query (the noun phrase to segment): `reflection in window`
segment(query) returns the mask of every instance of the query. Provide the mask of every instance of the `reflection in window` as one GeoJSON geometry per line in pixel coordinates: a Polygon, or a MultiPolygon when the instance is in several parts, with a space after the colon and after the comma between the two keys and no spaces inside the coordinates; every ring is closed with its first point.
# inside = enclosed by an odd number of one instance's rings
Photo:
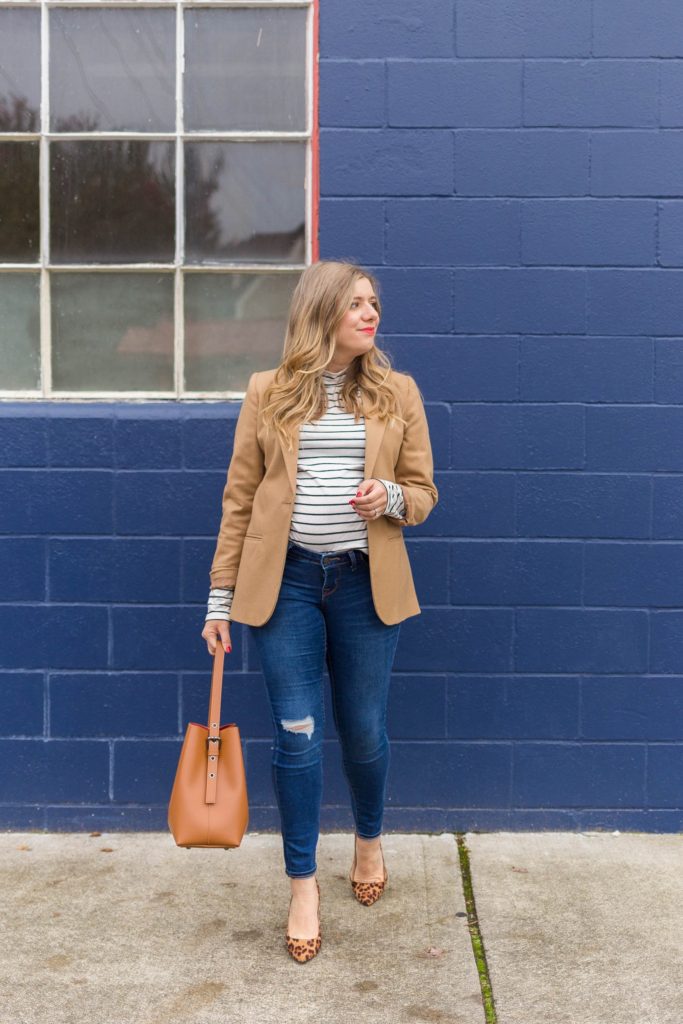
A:
{"type": "Polygon", "coordinates": [[[173,130],[175,126],[175,13],[171,10],[164,11],[111,9],[105,10],[53,8],[50,12],[50,118],[52,131],[106,131],[125,130],[156,131],[173,130]]]}
{"type": "Polygon", "coordinates": [[[173,278],[171,273],[94,272],[90,273],[56,273],[52,275],[52,295],[53,385],[56,390],[83,391],[169,391],[173,389],[173,278]]]}
{"type": "Polygon", "coordinates": [[[17,272],[0,274],[0,369],[0,390],[30,390],[40,387],[40,338],[39,273],[17,272]]]}
{"type": "Polygon", "coordinates": [[[174,254],[175,174],[173,144],[169,142],[152,142],[140,140],[86,141],[52,142],[51,147],[51,255],[53,262],[98,262],[172,261],[174,254]]]}
{"type": "Polygon", "coordinates": [[[39,131],[40,125],[40,10],[17,8],[0,10],[0,131],[10,132],[39,131]]]}
{"type": "Polygon", "coordinates": [[[39,143],[35,141],[17,142],[0,142],[0,262],[38,262],[40,253],[39,188],[39,143]]]}
{"type": "Polygon", "coordinates": [[[186,256],[189,263],[213,261],[268,262],[303,262],[305,251],[305,144],[294,142],[198,142],[185,144],[186,256]]]}
{"type": "Polygon", "coordinates": [[[236,274],[188,273],[185,278],[185,386],[188,391],[245,390],[252,371],[279,363],[282,356],[288,306],[300,273],[236,274]]]}
{"type": "Polygon", "coordinates": [[[270,130],[305,131],[305,9],[254,8],[225,10],[195,9],[185,12],[185,125],[187,130],[270,130]]]}

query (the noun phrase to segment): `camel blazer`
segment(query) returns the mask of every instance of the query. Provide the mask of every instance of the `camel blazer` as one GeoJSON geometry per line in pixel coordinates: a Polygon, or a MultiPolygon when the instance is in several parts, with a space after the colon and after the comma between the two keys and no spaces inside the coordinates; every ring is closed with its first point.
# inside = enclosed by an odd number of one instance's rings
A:
{"type": "MultiPolygon", "coordinates": [[[[263,625],[273,613],[281,585],[287,551],[297,475],[299,427],[293,432],[291,452],[271,426],[267,436],[260,412],[265,389],[274,377],[275,368],[251,374],[236,426],[234,444],[222,500],[222,517],[210,573],[211,587],[235,587],[230,614],[231,620],[255,626],[263,625]]],[[[401,519],[382,515],[366,521],[372,598],[378,617],[388,625],[421,613],[404,538],[404,527],[422,524],[438,501],[438,493],[433,481],[433,459],[425,410],[416,383],[410,375],[391,370],[391,379],[398,387],[401,415],[407,420],[407,427],[397,421],[390,425],[366,414],[367,398],[362,395],[366,432],[364,478],[379,477],[395,481],[402,486],[407,514],[401,519]]]]}

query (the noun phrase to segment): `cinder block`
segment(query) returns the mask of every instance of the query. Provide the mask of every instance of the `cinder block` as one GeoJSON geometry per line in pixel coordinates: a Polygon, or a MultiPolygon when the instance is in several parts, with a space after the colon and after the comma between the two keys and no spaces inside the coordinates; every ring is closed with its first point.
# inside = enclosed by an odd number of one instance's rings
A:
{"type": "Polygon", "coordinates": [[[455,192],[459,195],[504,197],[509,196],[581,196],[589,193],[589,132],[572,130],[563,131],[536,129],[473,131],[464,129],[455,131],[455,192]]]}
{"type": "Polygon", "coordinates": [[[581,734],[583,738],[601,741],[606,739],[619,740],[662,741],[683,739],[683,677],[626,676],[588,677],[581,680],[581,734]]]}
{"type": "Polygon", "coordinates": [[[0,743],[0,803],[68,803],[108,801],[109,747],[105,741],[22,739],[2,739],[0,743]]]}
{"type": "Polygon", "coordinates": [[[516,333],[583,333],[585,329],[586,271],[579,269],[459,269],[454,271],[455,328],[457,333],[507,334],[516,333]]]}
{"type": "Polygon", "coordinates": [[[530,126],[654,127],[658,122],[658,66],[656,62],[619,60],[602,61],[590,60],[531,60],[526,62],[524,84],[524,124],[530,126]]]}
{"type": "Polygon", "coordinates": [[[587,199],[549,200],[525,200],[522,205],[521,262],[532,265],[619,266],[633,266],[654,265],[656,261],[656,236],[657,214],[655,201],[642,200],[603,200],[587,199]]]}
{"type": "Polygon", "coordinates": [[[458,469],[563,469],[582,468],[584,464],[584,428],[582,408],[576,405],[511,405],[499,404],[455,405],[452,411],[452,465],[458,469]]]}
{"type": "Polygon", "coordinates": [[[651,639],[649,671],[653,673],[679,675],[683,664],[683,611],[653,611],[651,615],[651,639]]]}
{"type": "Polygon", "coordinates": [[[587,543],[585,549],[585,587],[584,604],[591,605],[646,607],[683,607],[683,544],[587,543]]]}
{"type": "Polygon", "coordinates": [[[395,0],[389,8],[383,0],[346,0],[343,4],[337,3],[321,5],[320,18],[320,54],[323,59],[338,57],[346,59],[393,57],[433,57],[453,55],[454,0],[431,0],[427,7],[416,6],[411,0],[395,0]]]}
{"type": "Polygon", "coordinates": [[[683,470],[683,447],[680,442],[683,437],[683,407],[646,406],[642,407],[606,407],[591,406],[586,409],[586,466],[588,470],[672,471],[677,472],[683,470]]]}
{"type": "Polygon", "coordinates": [[[452,135],[449,131],[394,129],[383,130],[367,129],[322,129],[320,133],[320,165],[321,193],[326,196],[441,195],[449,195],[453,192],[452,149],[452,135]]]}
{"type": "Polygon", "coordinates": [[[182,465],[181,420],[176,417],[164,419],[154,417],[138,418],[131,414],[127,415],[123,413],[116,419],[114,432],[115,460],[118,469],[176,469],[182,465]]]}
{"type": "Polygon", "coordinates": [[[644,802],[646,744],[603,743],[560,743],[515,743],[512,802],[516,806],[578,807],[605,808],[642,806],[644,802]]]}
{"type": "Polygon", "coordinates": [[[388,124],[394,127],[514,127],[522,124],[522,61],[450,60],[389,60],[387,66],[388,124]]]}
{"type": "Polygon", "coordinates": [[[551,5],[545,0],[458,0],[457,7],[456,37],[457,53],[462,56],[530,57],[537,56],[588,56],[591,51],[591,0],[556,0],[551,5]]]}
{"type": "Polygon", "coordinates": [[[519,535],[529,537],[650,538],[650,522],[651,482],[643,475],[567,473],[519,473],[517,477],[517,527],[519,535]]]}
{"type": "Polygon", "coordinates": [[[649,402],[653,400],[653,380],[654,348],[652,338],[576,337],[530,337],[522,339],[520,365],[520,397],[525,401],[539,402],[622,403],[649,402]]]}
{"type": "Polygon", "coordinates": [[[582,544],[574,542],[522,541],[458,541],[451,544],[450,572],[451,602],[455,605],[487,605],[500,606],[581,604],[582,580],[582,544]]]}
{"type": "Polygon", "coordinates": [[[319,103],[320,107],[319,124],[325,127],[378,127],[384,125],[386,120],[385,105],[385,62],[381,60],[336,60],[324,59],[319,62],[320,92],[319,103]]]}
{"type": "Polygon", "coordinates": [[[44,703],[44,676],[42,672],[0,672],[0,736],[43,736],[44,703]]]}
{"type": "Polygon", "coordinates": [[[46,542],[43,538],[0,537],[0,565],[2,569],[0,576],[0,601],[41,601],[45,599],[46,585],[46,542]]]}
{"type": "MultiPolygon", "coordinates": [[[[2,404],[0,419],[0,467],[42,467],[47,465],[47,419],[43,411],[18,408],[17,404],[7,402],[2,404]]],[[[37,403],[43,410],[43,403],[37,403]]]]}
{"type": "Polygon", "coordinates": [[[511,669],[513,613],[506,609],[474,609],[424,608],[419,616],[409,618],[402,623],[400,643],[395,662],[395,671],[472,672],[505,672],[511,669]]]}
{"type": "Polygon", "coordinates": [[[456,337],[384,336],[384,348],[390,348],[396,367],[414,376],[426,401],[434,402],[461,401],[515,401],[518,396],[518,381],[519,337],[490,337],[479,335],[472,337],[460,336],[456,337]]]}
{"type": "Polygon", "coordinates": [[[50,678],[50,737],[117,737],[174,736],[178,735],[178,677],[171,673],[53,673],[50,678]]]}
{"type": "Polygon", "coordinates": [[[107,665],[107,641],[108,629],[106,608],[80,605],[55,605],[51,606],[22,604],[18,605],[0,605],[0,635],[3,639],[0,655],[2,659],[0,667],[14,669],[47,668],[101,668],[107,665]]]}
{"type": "Polygon", "coordinates": [[[454,199],[397,199],[387,201],[386,210],[387,231],[386,254],[387,262],[394,265],[443,266],[520,264],[520,207],[517,201],[454,199]]]}
{"type": "Polygon", "coordinates": [[[177,602],[180,597],[180,566],[181,542],[176,539],[143,540],[120,538],[103,538],[98,540],[78,539],[54,539],[50,541],[50,598],[55,601],[150,603],[160,604],[177,602]]]}
{"type": "Polygon", "coordinates": [[[320,198],[320,217],[319,240],[321,259],[344,259],[363,264],[380,264],[384,262],[384,202],[382,198],[372,199],[338,198],[334,199],[320,198]]]}
{"type": "Polygon", "coordinates": [[[683,539],[683,476],[655,476],[652,485],[654,490],[653,513],[653,537],[663,540],[683,539]]]}
{"type": "Polygon", "coordinates": [[[478,740],[487,739],[575,739],[578,735],[579,701],[579,677],[557,676],[485,676],[463,675],[448,677],[446,697],[447,705],[447,734],[449,738],[478,740]]]}
{"type": "Polygon", "coordinates": [[[594,335],[680,335],[683,322],[683,271],[657,268],[640,270],[587,270],[588,288],[588,333],[594,335]]]}
{"type": "Polygon", "coordinates": [[[659,203],[659,262],[662,266],[679,267],[683,266],[683,201],[672,200],[659,203]]]}
{"type": "Polygon", "coordinates": [[[606,673],[645,672],[647,667],[648,615],[645,611],[625,610],[537,608],[519,608],[516,613],[516,627],[514,659],[515,670],[525,672],[583,672],[606,673]]]}
{"type": "Polygon", "coordinates": [[[505,743],[417,742],[407,741],[392,744],[392,764],[391,803],[405,807],[437,806],[442,808],[457,807],[504,807],[508,806],[511,778],[511,745],[505,743]],[[429,785],[425,786],[425,779],[429,779],[429,785]]]}
{"type": "Polygon", "coordinates": [[[598,196],[649,196],[653,197],[680,196],[683,188],[683,132],[670,131],[662,132],[653,130],[615,131],[606,130],[591,132],[591,194],[598,196]]]}
{"type": "Polygon", "coordinates": [[[593,54],[597,57],[611,56],[658,57],[683,57],[683,9],[677,0],[594,0],[593,54]]]}

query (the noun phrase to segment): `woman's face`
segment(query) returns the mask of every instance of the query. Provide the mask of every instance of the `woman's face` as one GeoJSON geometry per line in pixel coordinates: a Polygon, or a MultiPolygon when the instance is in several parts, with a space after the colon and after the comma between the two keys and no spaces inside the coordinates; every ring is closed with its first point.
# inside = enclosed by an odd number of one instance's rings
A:
{"type": "Polygon", "coordinates": [[[365,278],[356,278],[352,299],[346,312],[336,331],[336,344],[333,368],[340,369],[347,365],[356,357],[370,350],[374,344],[379,320],[378,303],[369,280],[365,278]]]}

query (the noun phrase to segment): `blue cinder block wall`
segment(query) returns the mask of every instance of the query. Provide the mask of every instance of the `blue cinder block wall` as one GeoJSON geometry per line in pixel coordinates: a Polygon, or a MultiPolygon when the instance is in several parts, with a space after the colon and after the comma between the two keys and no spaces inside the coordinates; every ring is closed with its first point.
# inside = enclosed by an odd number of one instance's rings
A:
{"type": "MultiPolygon", "coordinates": [[[[382,343],[422,387],[431,428],[440,501],[427,523],[406,532],[423,613],[403,623],[391,695],[392,762],[387,798],[386,829],[632,829],[678,832],[683,815],[683,11],[673,0],[429,0],[321,0],[321,258],[354,258],[378,273],[385,307],[382,343]]],[[[210,661],[199,635],[237,408],[234,403],[70,406],[5,403],[0,411],[1,562],[0,819],[5,828],[164,828],[167,799],[186,721],[205,719],[210,661]]],[[[253,828],[278,828],[270,776],[271,726],[256,654],[244,627],[235,625],[226,675],[224,721],[238,720],[244,740],[253,828]]],[[[352,827],[331,713],[328,717],[323,827],[352,827]]]]}

